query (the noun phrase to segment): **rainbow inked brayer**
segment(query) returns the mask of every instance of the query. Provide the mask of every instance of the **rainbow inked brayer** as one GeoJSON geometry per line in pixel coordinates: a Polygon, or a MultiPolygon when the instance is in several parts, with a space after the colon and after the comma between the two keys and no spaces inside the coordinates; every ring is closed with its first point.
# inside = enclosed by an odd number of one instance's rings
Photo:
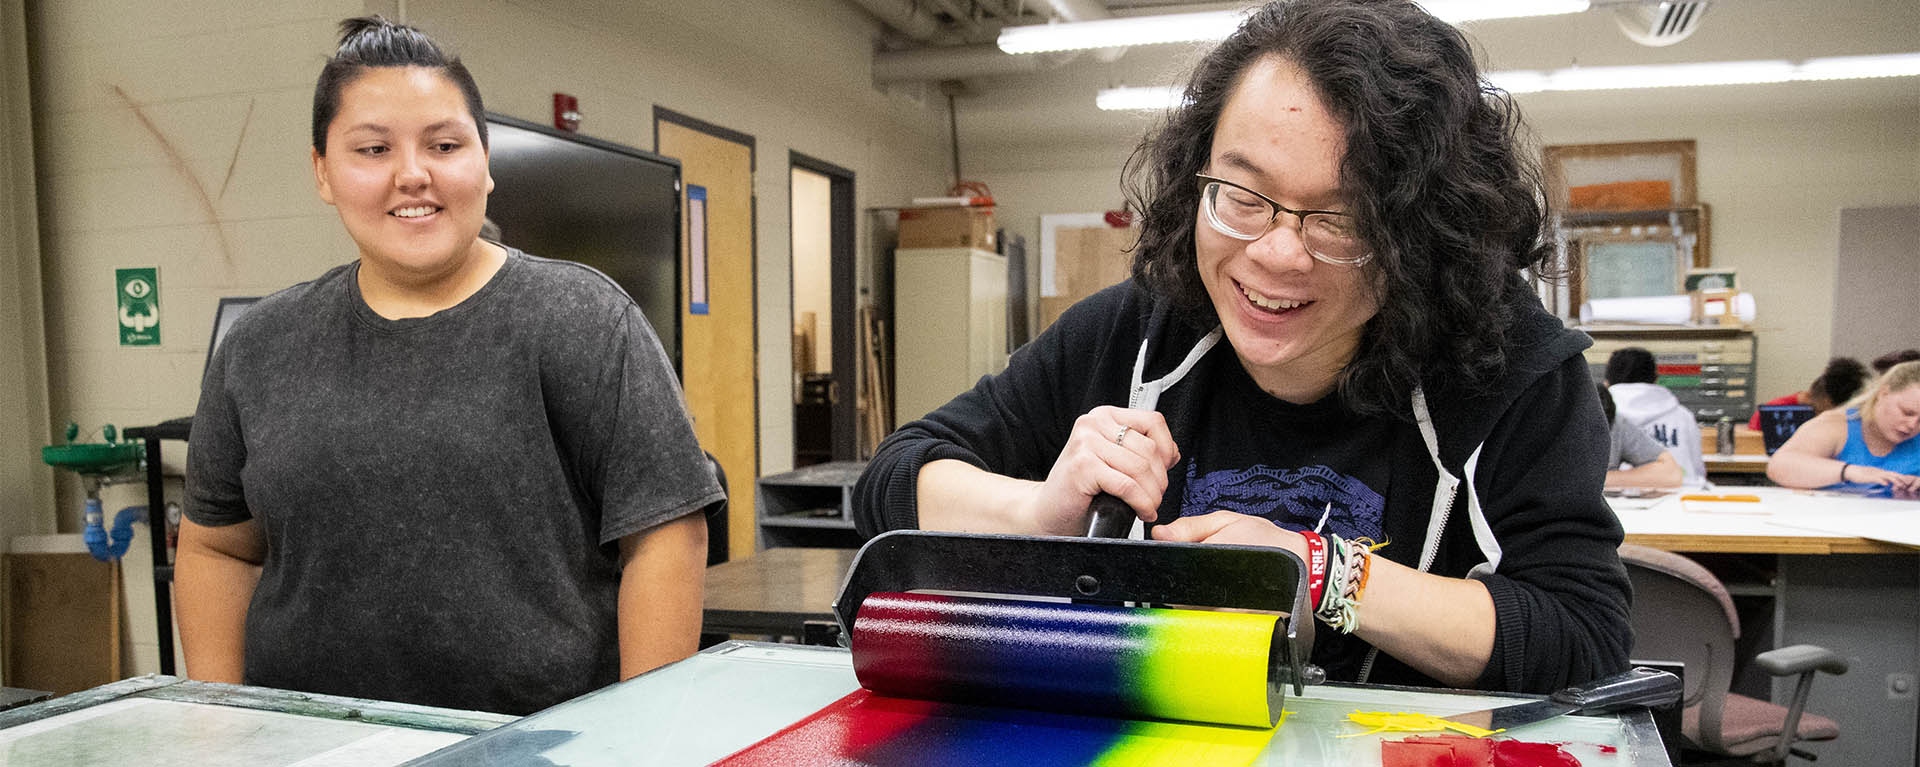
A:
{"type": "Polygon", "coordinates": [[[1286,689],[1318,681],[1306,661],[1313,624],[1299,558],[1278,548],[1141,541],[897,531],[874,538],[857,555],[834,607],[861,689],[777,734],[720,762],[727,765],[817,764],[1120,765],[1179,763],[1245,764],[1264,747],[1281,715],[1286,689]],[[1263,613],[1171,608],[1164,605],[1241,608],[1263,613]]]}
{"type": "Polygon", "coordinates": [[[863,686],[886,696],[1130,718],[1171,719],[1270,728],[1279,717],[1287,683],[1298,691],[1309,680],[1305,661],[1312,639],[1312,621],[1299,558],[1279,548],[1142,541],[898,531],[873,538],[856,557],[834,608],[863,686]],[[1150,608],[1146,604],[1254,609],[1266,613],[1150,608]]]}

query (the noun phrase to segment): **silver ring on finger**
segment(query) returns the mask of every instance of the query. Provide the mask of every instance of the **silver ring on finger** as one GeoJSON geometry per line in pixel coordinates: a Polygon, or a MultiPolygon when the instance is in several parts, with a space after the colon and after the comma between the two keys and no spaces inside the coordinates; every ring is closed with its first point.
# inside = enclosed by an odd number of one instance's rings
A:
{"type": "Polygon", "coordinates": [[[1123,444],[1125,438],[1130,431],[1132,427],[1123,425],[1119,431],[1114,436],[1113,441],[1117,444],[1123,444]]]}

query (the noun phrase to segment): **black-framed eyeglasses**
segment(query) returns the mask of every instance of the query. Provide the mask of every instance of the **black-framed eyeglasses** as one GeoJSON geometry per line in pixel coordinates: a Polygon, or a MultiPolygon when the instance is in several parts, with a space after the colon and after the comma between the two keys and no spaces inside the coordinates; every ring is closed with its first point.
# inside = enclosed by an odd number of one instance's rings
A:
{"type": "Polygon", "coordinates": [[[1233,238],[1248,241],[1257,240],[1271,229],[1282,212],[1298,218],[1300,235],[1307,252],[1317,260],[1333,265],[1355,267],[1363,265],[1373,257],[1369,246],[1359,234],[1356,223],[1350,215],[1334,211],[1290,209],[1259,193],[1230,181],[1205,174],[1195,174],[1201,186],[1202,208],[1210,224],[1216,231],[1233,238]]]}

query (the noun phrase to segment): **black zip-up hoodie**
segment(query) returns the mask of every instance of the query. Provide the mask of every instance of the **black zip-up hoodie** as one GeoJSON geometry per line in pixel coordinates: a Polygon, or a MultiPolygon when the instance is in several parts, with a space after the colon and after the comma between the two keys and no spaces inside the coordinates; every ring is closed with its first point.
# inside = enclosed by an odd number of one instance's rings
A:
{"type": "MultiPolygon", "coordinates": [[[[1592,341],[1545,313],[1525,290],[1515,289],[1504,376],[1480,395],[1410,402],[1415,422],[1400,422],[1389,446],[1392,473],[1382,527],[1389,544],[1378,555],[1443,576],[1479,578],[1492,596],[1497,624],[1491,656],[1477,689],[1543,693],[1625,669],[1631,637],[1628,621],[1630,586],[1617,554],[1623,531],[1601,495],[1609,435],[1582,352],[1592,341]]],[[[1098,405],[1127,405],[1131,388],[1167,376],[1209,334],[1173,319],[1166,306],[1123,282],[1076,304],[1042,335],[1015,353],[1009,366],[925,417],[907,424],[881,444],[855,489],[855,518],[862,535],[917,527],[916,490],[919,468],[932,460],[957,459],[996,473],[1031,480],[1044,480],[1078,417],[1098,405]],[[1136,381],[1135,364],[1145,343],[1145,366],[1136,381]]],[[[1380,652],[1363,680],[1366,643],[1320,628],[1314,656],[1333,680],[1433,686],[1438,682],[1380,652]]],[[[1216,384],[1207,365],[1198,365],[1162,392],[1157,403],[1177,445],[1204,427],[1204,392],[1216,384]]],[[[1175,466],[1159,512],[1163,521],[1178,516],[1185,478],[1175,466]]],[[[1206,355],[1232,355],[1223,344],[1206,355]]]]}

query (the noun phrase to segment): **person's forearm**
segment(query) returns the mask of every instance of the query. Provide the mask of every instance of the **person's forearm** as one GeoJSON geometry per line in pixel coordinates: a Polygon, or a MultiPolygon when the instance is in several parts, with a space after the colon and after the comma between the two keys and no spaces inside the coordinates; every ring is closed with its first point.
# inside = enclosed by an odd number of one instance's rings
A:
{"type": "Polygon", "coordinates": [[[703,587],[707,548],[707,538],[704,514],[692,513],[664,523],[622,541],[624,563],[617,604],[621,678],[626,679],[692,655],[698,648],[702,616],[703,587]]]}
{"type": "Polygon", "coordinates": [[[244,641],[246,616],[260,573],[259,566],[228,555],[183,542],[176,558],[175,583],[175,604],[186,667],[185,675],[194,680],[239,684],[244,682],[244,641]]]}
{"type": "Polygon", "coordinates": [[[1624,470],[1611,470],[1606,473],[1605,486],[1609,488],[1628,487],[1674,487],[1683,483],[1685,473],[1670,454],[1663,453],[1659,460],[1624,470]]]}
{"type": "Polygon", "coordinates": [[[1420,572],[1377,555],[1371,558],[1367,587],[1358,609],[1360,638],[1440,682],[1457,687],[1471,687],[1484,671],[1492,652],[1496,620],[1493,602],[1484,585],[1474,580],[1443,577],[1420,572]]]}
{"type": "Polygon", "coordinates": [[[1766,473],[1769,479],[1782,486],[1798,488],[1816,488],[1843,481],[1841,475],[1847,463],[1833,458],[1805,453],[1781,450],[1769,458],[1766,473]]]}
{"type": "Polygon", "coordinates": [[[988,472],[962,461],[949,459],[930,462],[921,468],[917,481],[917,506],[920,529],[964,532],[1078,535],[1086,530],[1040,530],[1027,512],[1029,501],[1041,483],[1016,479],[988,472]]]}

